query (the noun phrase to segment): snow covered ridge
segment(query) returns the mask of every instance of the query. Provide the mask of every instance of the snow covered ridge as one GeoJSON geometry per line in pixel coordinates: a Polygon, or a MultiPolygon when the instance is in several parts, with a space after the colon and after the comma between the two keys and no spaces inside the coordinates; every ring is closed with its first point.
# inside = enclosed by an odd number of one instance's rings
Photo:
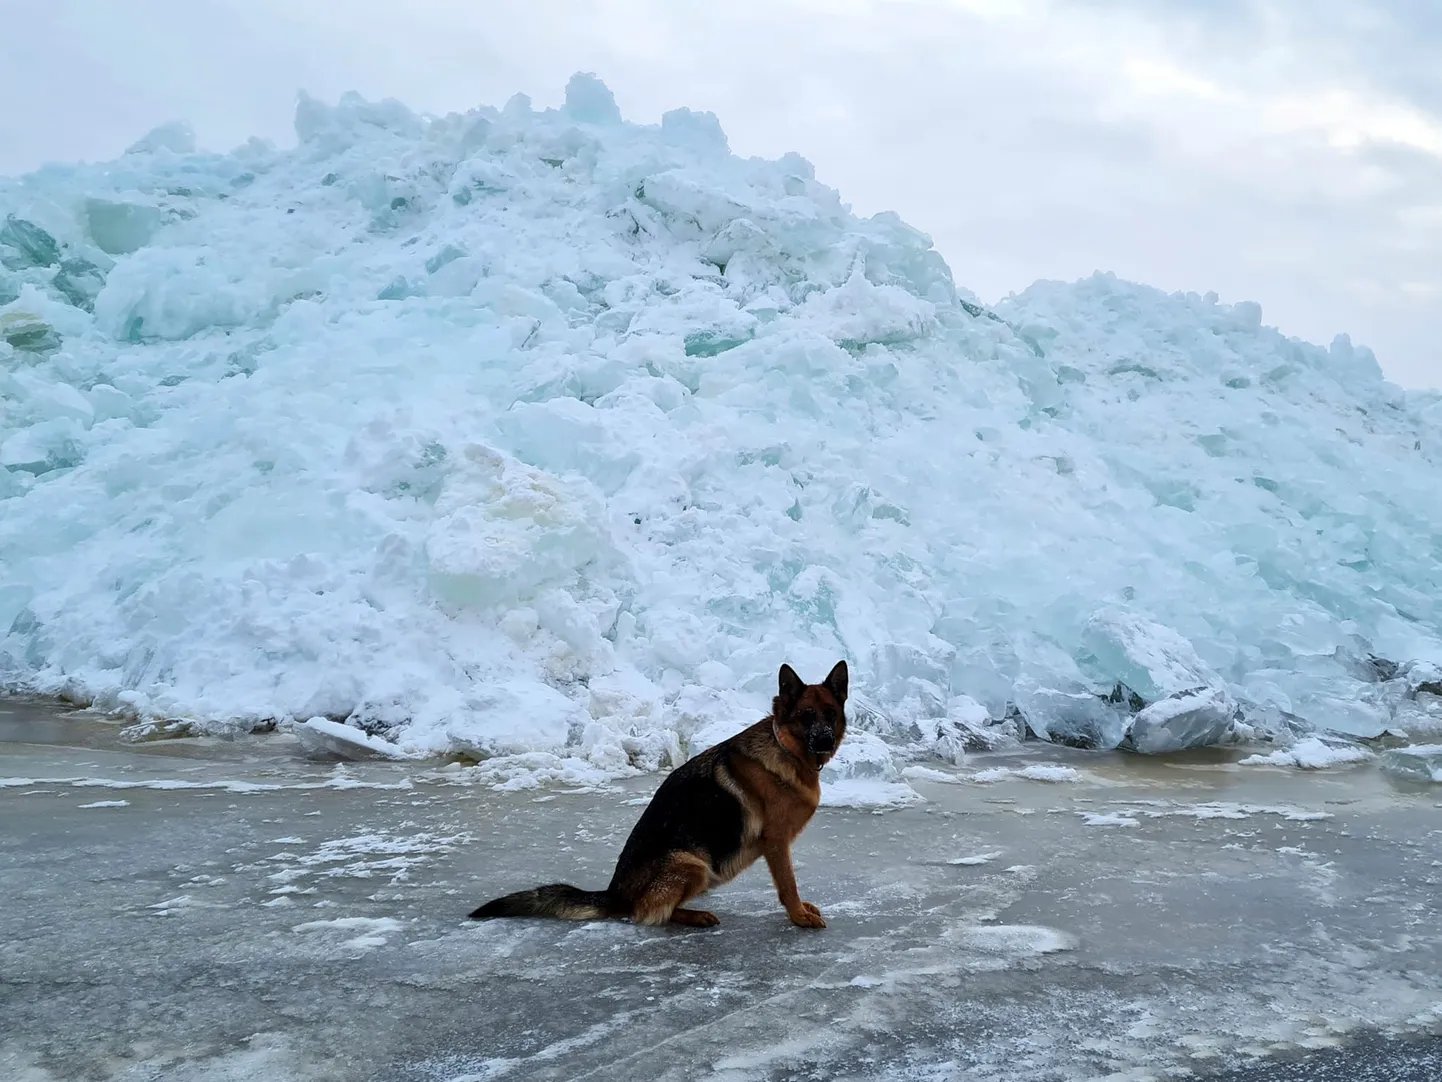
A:
{"type": "Polygon", "coordinates": [[[293,151],[253,142],[226,156],[199,152],[183,124],[158,129],[115,163],[50,168],[0,185],[0,681],[137,715],[230,726],[329,716],[398,744],[405,754],[566,752],[608,772],[661,768],[760,715],[783,659],[814,680],[843,655],[852,664],[857,728],[947,758],[1026,728],[1062,742],[1158,751],[1261,731],[1442,732],[1441,398],[1386,384],[1371,354],[1342,339],[1321,350],[1264,328],[1257,306],[1163,293],[1101,275],[1073,284],[1041,283],[989,311],[959,289],[927,238],[889,213],[859,220],[796,154],[771,162],[733,157],[715,117],[679,109],[651,127],[624,123],[602,83],[576,76],[560,110],[533,111],[527,99],[434,120],[348,95],[336,108],[301,98],[293,151]]]}

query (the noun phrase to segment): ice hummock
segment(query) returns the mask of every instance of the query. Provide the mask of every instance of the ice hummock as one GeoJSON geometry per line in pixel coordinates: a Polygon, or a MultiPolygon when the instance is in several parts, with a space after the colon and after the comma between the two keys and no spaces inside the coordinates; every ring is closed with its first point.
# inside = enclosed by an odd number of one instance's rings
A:
{"type": "Polygon", "coordinates": [[[679,108],[652,125],[626,123],[600,80],[578,75],[559,109],[536,110],[527,98],[429,120],[392,101],[300,99],[294,149],[253,141],[226,155],[198,150],[185,124],[158,127],[113,164],[52,167],[0,186],[0,679],[136,715],[212,724],[336,718],[403,753],[566,754],[613,772],[664,767],[761,715],[783,659],[817,680],[843,655],[852,666],[857,731],[951,761],[1027,732],[1066,743],[1157,752],[1237,737],[1335,730],[1358,738],[1437,724],[1442,516],[1436,497],[1442,397],[1385,383],[1371,354],[1343,337],[1321,349],[1266,328],[1257,305],[1154,290],[1100,274],[1073,284],[1042,282],[990,309],[959,288],[928,237],[890,213],[858,218],[796,153],[771,161],[735,157],[715,116],[679,108]]]}

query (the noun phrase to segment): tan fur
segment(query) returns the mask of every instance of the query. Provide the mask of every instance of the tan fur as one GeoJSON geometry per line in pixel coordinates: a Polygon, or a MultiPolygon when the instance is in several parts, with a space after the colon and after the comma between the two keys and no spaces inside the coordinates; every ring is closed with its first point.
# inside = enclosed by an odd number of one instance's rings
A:
{"type": "Polygon", "coordinates": [[[634,923],[645,925],[661,925],[674,919],[677,912],[684,912],[686,917],[677,922],[701,925],[720,922],[714,915],[703,911],[681,910],[680,907],[706,890],[709,882],[710,868],[705,859],[693,853],[676,852],[669,855],[663,867],[655,871],[646,892],[635,901],[632,917],[634,923]]]}
{"type": "Polygon", "coordinates": [[[748,757],[737,763],[738,783],[752,800],[761,806],[762,830],[754,846],[747,847],[745,865],[736,869],[733,876],[760,856],[765,857],[781,903],[794,923],[803,927],[826,927],[815,906],[800,899],[791,862],[790,847],[809,822],[819,805],[820,797],[819,771],[791,752],[784,739],[767,741],[760,732],[757,739],[741,744],[748,757]]]}

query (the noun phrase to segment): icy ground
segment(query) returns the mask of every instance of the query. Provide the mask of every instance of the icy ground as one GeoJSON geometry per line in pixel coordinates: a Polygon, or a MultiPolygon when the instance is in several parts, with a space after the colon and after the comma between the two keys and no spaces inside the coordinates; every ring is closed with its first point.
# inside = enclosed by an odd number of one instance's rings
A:
{"type": "Polygon", "coordinates": [[[1157,291],[1102,275],[1073,284],[1042,283],[989,309],[958,287],[925,236],[888,213],[860,220],[797,154],[766,162],[733,157],[716,118],[680,108],[655,125],[624,124],[603,84],[578,75],[560,109],[537,111],[521,96],[501,108],[426,119],[393,102],[300,100],[293,150],[253,142],[227,155],[199,152],[184,124],[157,129],[116,163],[53,167],[0,185],[0,686],[64,695],[143,720],[216,728],[304,724],[317,744],[363,739],[372,755],[528,755],[514,769],[611,777],[668,766],[759,714],[784,659],[815,680],[843,655],[852,665],[858,727],[876,735],[855,772],[891,783],[909,758],[948,759],[1031,732],[1064,743],[1152,752],[1260,737],[1280,753],[1313,729],[1373,738],[1390,728],[1423,743],[1442,731],[1441,397],[1386,384],[1371,353],[1342,339],[1320,349],[1267,329],[1256,305],[1157,291]]]}
{"type": "Polygon", "coordinates": [[[835,1079],[871,1082],[1199,1082],[1435,1082],[1442,1057],[1442,829],[1436,788],[1372,771],[1311,775],[1231,765],[1237,751],[1213,748],[1163,760],[1069,752],[1073,779],[1046,778],[1058,750],[1043,744],[980,756],[974,766],[1007,771],[991,780],[915,781],[927,803],[884,813],[824,807],[796,847],[799,884],[831,924],[813,935],[788,924],[763,869],[754,869],[707,900],[722,920],[713,930],[639,929],[623,923],[465,922],[462,915],[490,893],[556,878],[601,884],[654,778],[577,792],[574,785],[498,793],[461,773],[393,763],[311,765],[277,754],[278,740],[117,742],[113,729],[11,709],[0,711],[0,1019],[0,1077],[18,1082],[422,1082],[835,1079]]]}

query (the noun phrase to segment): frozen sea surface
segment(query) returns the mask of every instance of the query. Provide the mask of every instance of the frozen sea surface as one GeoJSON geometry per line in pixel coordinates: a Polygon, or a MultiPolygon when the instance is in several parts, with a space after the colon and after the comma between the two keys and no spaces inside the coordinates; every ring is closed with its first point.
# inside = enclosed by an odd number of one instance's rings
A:
{"type": "Polygon", "coordinates": [[[1042,745],[978,757],[1010,772],[989,782],[916,780],[926,803],[885,811],[823,807],[795,848],[799,883],[831,925],[816,934],[791,927],[759,868],[708,898],[722,924],[706,931],[521,921],[468,924],[463,914],[492,893],[560,878],[602,884],[654,778],[583,791],[571,784],[505,792],[407,762],[317,764],[282,753],[276,740],[190,738],[136,747],[115,741],[113,729],[10,706],[3,717],[49,743],[0,743],[0,894],[7,900],[0,949],[0,1077],[39,1082],[449,1082],[650,1078],[752,1082],[804,1078],[907,1082],[1139,1082],[1187,1077],[1235,1082],[1434,1082],[1442,1040],[1442,822],[1436,787],[1376,772],[1306,772],[1235,766],[1232,753],[1206,750],[1167,760],[1065,752],[1042,745]],[[1062,753],[1088,766],[1064,785],[1025,776],[1062,753]]]}
{"type": "Polygon", "coordinates": [[[113,163],[50,167],[0,186],[0,684],[208,730],[308,723],[313,743],[334,749],[354,729],[357,755],[554,756],[547,770],[618,777],[675,763],[765,704],[783,659],[814,680],[844,655],[865,708],[858,726],[885,740],[873,761],[874,790],[914,752],[946,761],[1025,729],[1058,742],[1156,752],[1260,736],[1281,742],[1317,728],[1358,736],[1442,733],[1442,505],[1438,502],[1442,399],[1385,383],[1371,353],[1343,338],[1319,348],[1267,328],[1256,305],[1159,291],[1101,275],[1073,284],[1041,283],[988,309],[957,285],[927,236],[890,213],[859,219],[796,153],[769,162],[732,156],[716,117],[679,108],[652,125],[625,123],[601,83],[578,75],[560,109],[537,111],[521,96],[500,108],[426,119],[393,102],[300,100],[293,149],[252,142],[226,155],[198,151],[184,124],[161,127],[113,163]]]}

